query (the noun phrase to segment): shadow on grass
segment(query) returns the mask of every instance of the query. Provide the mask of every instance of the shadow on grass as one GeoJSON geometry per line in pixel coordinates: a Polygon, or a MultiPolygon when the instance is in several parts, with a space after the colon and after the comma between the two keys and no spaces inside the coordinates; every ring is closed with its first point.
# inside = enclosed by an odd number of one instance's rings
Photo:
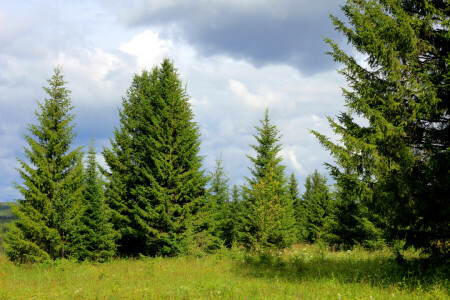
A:
{"type": "Polygon", "coordinates": [[[361,283],[383,288],[395,286],[400,288],[430,290],[440,288],[449,293],[449,276],[448,263],[440,264],[422,259],[409,260],[399,265],[392,256],[366,253],[363,257],[350,251],[326,255],[312,255],[305,253],[286,256],[269,253],[263,253],[256,255],[247,255],[243,261],[239,262],[236,271],[239,275],[260,278],[284,279],[293,282],[333,280],[342,283],[361,283]]]}

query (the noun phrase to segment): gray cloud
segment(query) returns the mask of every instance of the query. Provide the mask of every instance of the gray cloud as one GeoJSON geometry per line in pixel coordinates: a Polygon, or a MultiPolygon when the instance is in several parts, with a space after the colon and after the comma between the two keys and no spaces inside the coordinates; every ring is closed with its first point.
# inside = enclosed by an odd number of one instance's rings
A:
{"type": "Polygon", "coordinates": [[[330,13],[340,15],[339,5],[345,1],[327,0],[316,1],[310,0],[285,0],[281,1],[236,1],[198,1],[194,2],[165,1],[162,5],[161,1],[143,1],[125,10],[121,15],[121,20],[131,27],[148,26],[159,26],[167,36],[182,38],[196,48],[200,54],[208,56],[218,54],[228,55],[236,59],[244,59],[259,67],[272,64],[287,64],[295,67],[305,74],[313,74],[334,67],[332,60],[325,57],[326,46],[323,41],[323,37],[330,37],[338,40],[342,38],[333,30],[332,22],[327,18],[330,13]]]}

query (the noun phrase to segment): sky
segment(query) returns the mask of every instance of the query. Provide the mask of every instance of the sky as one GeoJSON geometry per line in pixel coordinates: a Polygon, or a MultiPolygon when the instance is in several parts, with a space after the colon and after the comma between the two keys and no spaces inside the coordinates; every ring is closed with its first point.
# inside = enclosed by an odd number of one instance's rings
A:
{"type": "Polygon", "coordinates": [[[346,41],[334,29],[328,14],[343,18],[339,6],[344,4],[344,0],[201,0],[193,1],[159,0],[136,1],[102,0],[57,1],[41,0],[8,0],[0,2],[0,202],[21,199],[14,183],[20,184],[17,158],[24,159],[25,138],[28,124],[37,124],[35,113],[38,102],[43,102],[46,97],[43,87],[52,75],[54,67],[60,66],[70,89],[77,135],[72,148],[82,146],[86,152],[93,134],[96,140],[97,157],[100,164],[105,164],[100,151],[107,146],[115,126],[119,124],[119,109],[134,74],[151,69],[167,57],[172,59],[187,90],[201,135],[201,152],[204,170],[212,171],[220,155],[231,184],[243,184],[251,166],[247,155],[253,155],[250,145],[255,143],[255,129],[268,107],[271,122],[280,129],[283,161],[288,175],[293,172],[299,181],[302,193],[305,178],[316,170],[326,174],[325,162],[333,162],[332,158],[308,130],[315,130],[334,137],[326,118],[335,116],[345,109],[341,88],[346,84],[331,56],[324,54],[331,49],[323,40],[326,36],[346,48],[346,41]]]}

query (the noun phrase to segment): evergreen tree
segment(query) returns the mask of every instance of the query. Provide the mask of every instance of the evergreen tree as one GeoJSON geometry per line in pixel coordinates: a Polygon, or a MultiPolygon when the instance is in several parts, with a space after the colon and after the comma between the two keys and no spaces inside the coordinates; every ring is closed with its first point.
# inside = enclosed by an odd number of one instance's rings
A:
{"type": "Polygon", "coordinates": [[[231,200],[226,205],[227,209],[226,216],[225,243],[225,245],[229,247],[233,246],[238,241],[240,226],[240,221],[242,218],[241,213],[242,215],[241,206],[241,192],[238,186],[235,183],[231,191],[231,200]]]}
{"type": "Polygon", "coordinates": [[[281,183],[278,179],[270,162],[265,170],[264,176],[260,178],[258,182],[252,184],[252,188],[248,190],[248,196],[249,200],[245,204],[245,226],[242,235],[246,247],[258,251],[268,247],[275,247],[280,248],[285,246],[289,246],[284,238],[286,228],[283,223],[286,210],[281,199],[284,195],[279,193],[281,183]]]}
{"type": "Polygon", "coordinates": [[[117,234],[113,228],[110,220],[111,216],[111,212],[108,206],[105,202],[103,183],[98,170],[95,153],[94,141],[93,138],[89,150],[87,160],[87,165],[85,171],[84,203],[85,211],[82,220],[83,226],[82,230],[83,236],[78,245],[82,249],[81,256],[84,259],[104,261],[114,256],[116,250],[116,246],[115,242],[117,238],[117,234]]]}
{"type": "Polygon", "coordinates": [[[383,220],[376,214],[369,211],[367,207],[358,197],[358,195],[350,194],[351,188],[342,188],[342,181],[341,184],[336,186],[337,189],[335,195],[336,196],[335,211],[336,225],[333,229],[333,233],[335,236],[335,243],[338,243],[350,246],[358,244],[371,249],[374,249],[385,246],[384,237],[384,231],[382,230],[383,220]]]}
{"type": "Polygon", "coordinates": [[[301,197],[298,186],[298,182],[293,172],[289,178],[288,185],[288,194],[293,204],[296,227],[297,234],[296,239],[298,241],[304,241],[307,237],[307,216],[305,210],[304,204],[301,197]]]}
{"type": "Polygon", "coordinates": [[[286,167],[281,164],[282,158],[278,155],[281,150],[279,131],[275,125],[271,125],[269,119],[268,110],[266,110],[264,120],[261,120],[261,127],[256,127],[257,135],[254,136],[259,144],[250,146],[256,151],[256,157],[248,156],[254,167],[250,169],[252,177],[247,179],[249,187],[244,187],[243,194],[243,231],[241,235],[242,240],[247,247],[252,248],[257,248],[267,246],[284,247],[292,245],[295,239],[295,219],[292,199],[287,195],[286,182],[284,171],[286,167]]]}
{"type": "Polygon", "coordinates": [[[235,184],[234,183],[231,193],[231,198],[233,203],[237,203],[241,202],[241,192],[239,187],[235,184]]]}
{"type": "Polygon", "coordinates": [[[221,239],[226,245],[231,245],[230,232],[229,233],[231,223],[229,218],[230,208],[229,190],[228,183],[229,180],[226,174],[222,165],[223,162],[221,156],[216,161],[216,166],[214,172],[210,174],[211,180],[211,186],[209,190],[210,200],[212,202],[210,205],[210,210],[213,216],[212,222],[215,229],[213,230],[215,235],[221,239]]]}
{"type": "Polygon", "coordinates": [[[315,133],[323,145],[333,153],[338,165],[329,167],[339,186],[352,188],[348,193],[357,195],[372,212],[384,216],[390,238],[406,239],[406,245],[414,245],[436,253],[449,252],[448,242],[450,234],[449,220],[450,210],[448,199],[450,183],[450,158],[449,69],[450,49],[449,21],[450,7],[446,0],[403,1],[385,0],[349,1],[342,8],[349,20],[347,24],[336,18],[332,18],[337,30],[343,33],[354,47],[367,58],[365,66],[339,48],[333,41],[327,40],[333,50],[331,54],[335,60],[345,66],[340,72],[347,79],[349,88],[342,90],[349,110],[338,116],[338,120],[329,119],[335,133],[341,136],[341,143],[334,143],[319,133],[315,133]],[[364,118],[367,124],[356,121],[354,115],[364,118]],[[347,169],[353,170],[348,174],[347,169]]]}
{"type": "Polygon", "coordinates": [[[327,184],[327,178],[316,171],[312,174],[307,176],[305,184],[305,191],[302,196],[302,200],[304,205],[304,210],[306,214],[307,226],[307,240],[311,242],[320,241],[334,242],[335,238],[333,234],[333,229],[335,225],[335,219],[332,195],[327,184]]]}
{"type": "Polygon", "coordinates": [[[116,229],[120,231],[119,250],[123,255],[136,255],[140,253],[147,255],[174,255],[186,251],[189,241],[202,231],[201,218],[195,218],[196,214],[201,212],[206,204],[205,190],[206,178],[200,169],[202,160],[199,155],[200,137],[198,126],[194,121],[189,99],[178,76],[177,71],[170,60],[165,59],[159,67],[153,68],[152,72],[143,71],[141,75],[136,74],[123,102],[123,108],[120,112],[120,128],[115,130],[111,149],[104,149],[105,160],[109,167],[107,189],[107,195],[111,207],[115,212],[112,219],[116,229]]]}
{"type": "Polygon", "coordinates": [[[23,198],[11,207],[17,219],[10,227],[4,246],[7,255],[12,261],[33,262],[59,258],[78,257],[76,241],[80,238],[79,225],[80,218],[83,213],[83,172],[81,147],[70,151],[71,145],[75,137],[71,102],[69,96],[70,91],[66,88],[66,84],[59,68],[55,68],[53,77],[48,80],[49,87],[43,87],[49,98],[45,99],[43,103],[38,103],[39,109],[35,112],[38,120],[38,125],[31,124],[28,128],[29,135],[24,135],[28,146],[25,150],[25,155],[30,163],[18,159],[20,166],[18,171],[24,183],[16,185],[23,198]]]}

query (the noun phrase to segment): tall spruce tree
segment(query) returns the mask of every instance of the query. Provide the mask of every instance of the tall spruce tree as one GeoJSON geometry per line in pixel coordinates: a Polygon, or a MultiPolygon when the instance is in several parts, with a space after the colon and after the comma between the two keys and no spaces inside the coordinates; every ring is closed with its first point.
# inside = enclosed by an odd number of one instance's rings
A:
{"type": "Polygon", "coordinates": [[[337,120],[330,119],[330,124],[336,134],[341,136],[341,143],[334,143],[319,133],[315,133],[321,142],[336,157],[337,165],[329,167],[338,185],[348,188],[366,204],[372,213],[376,213],[385,217],[390,238],[406,239],[406,245],[413,245],[435,253],[449,253],[450,228],[448,224],[450,217],[450,207],[448,201],[450,182],[450,150],[449,77],[450,44],[449,39],[450,7],[447,0],[400,1],[394,0],[379,0],[355,1],[348,1],[342,8],[349,21],[347,24],[332,16],[336,29],[341,32],[356,49],[366,57],[367,66],[342,50],[332,40],[327,40],[333,50],[331,54],[335,60],[345,66],[340,72],[347,80],[349,88],[342,91],[349,111],[339,115],[337,120]],[[354,119],[354,115],[364,118],[367,123],[361,123],[354,119]]]}
{"type": "Polygon", "coordinates": [[[111,148],[103,151],[106,163],[109,167],[107,189],[107,195],[111,207],[115,212],[113,219],[116,229],[120,232],[119,251],[124,255],[136,255],[140,253],[147,255],[174,255],[186,251],[190,238],[202,231],[200,219],[194,217],[205,206],[205,191],[206,177],[201,170],[202,159],[199,155],[200,139],[199,128],[193,120],[193,113],[185,90],[173,64],[169,59],[165,59],[160,66],[154,68],[151,72],[143,71],[141,75],[135,75],[120,112],[120,128],[115,130],[111,148]]]}
{"type": "Polygon", "coordinates": [[[281,150],[279,131],[275,125],[270,124],[269,114],[267,109],[263,120],[261,120],[261,127],[256,127],[257,133],[254,137],[259,144],[250,146],[256,151],[256,157],[248,156],[253,166],[250,170],[252,177],[247,178],[248,186],[243,188],[243,232],[241,232],[241,239],[246,246],[250,248],[259,248],[268,246],[280,248],[290,246],[295,240],[295,219],[292,199],[288,196],[286,185],[286,180],[284,172],[285,166],[281,164],[282,158],[278,155],[281,150]]]}
{"type": "Polygon", "coordinates": [[[36,113],[38,125],[31,124],[28,128],[29,135],[24,135],[28,146],[25,150],[25,155],[29,162],[19,159],[20,167],[18,171],[24,183],[15,185],[23,197],[12,206],[13,212],[18,219],[10,227],[4,246],[7,255],[12,261],[29,262],[37,262],[49,259],[79,257],[77,242],[80,236],[79,228],[80,218],[83,213],[83,180],[82,149],[69,150],[75,137],[71,101],[69,97],[70,92],[66,87],[66,82],[59,68],[55,68],[53,77],[48,80],[49,87],[43,87],[48,96],[43,103],[38,103],[38,109],[36,113]]]}
{"type": "Polygon", "coordinates": [[[96,260],[101,261],[108,260],[114,256],[116,249],[116,240],[118,235],[110,221],[111,217],[111,211],[109,207],[105,202],[103,182],[99,174],[94,142],[94,139],[92,139],[88,154],[85,171],[84,202],[85,211],[81,220],[83,225],[82,230],[82,237],[79,242],[79,246],[82,250],[80,254],[82,259],[96,260]]]}

